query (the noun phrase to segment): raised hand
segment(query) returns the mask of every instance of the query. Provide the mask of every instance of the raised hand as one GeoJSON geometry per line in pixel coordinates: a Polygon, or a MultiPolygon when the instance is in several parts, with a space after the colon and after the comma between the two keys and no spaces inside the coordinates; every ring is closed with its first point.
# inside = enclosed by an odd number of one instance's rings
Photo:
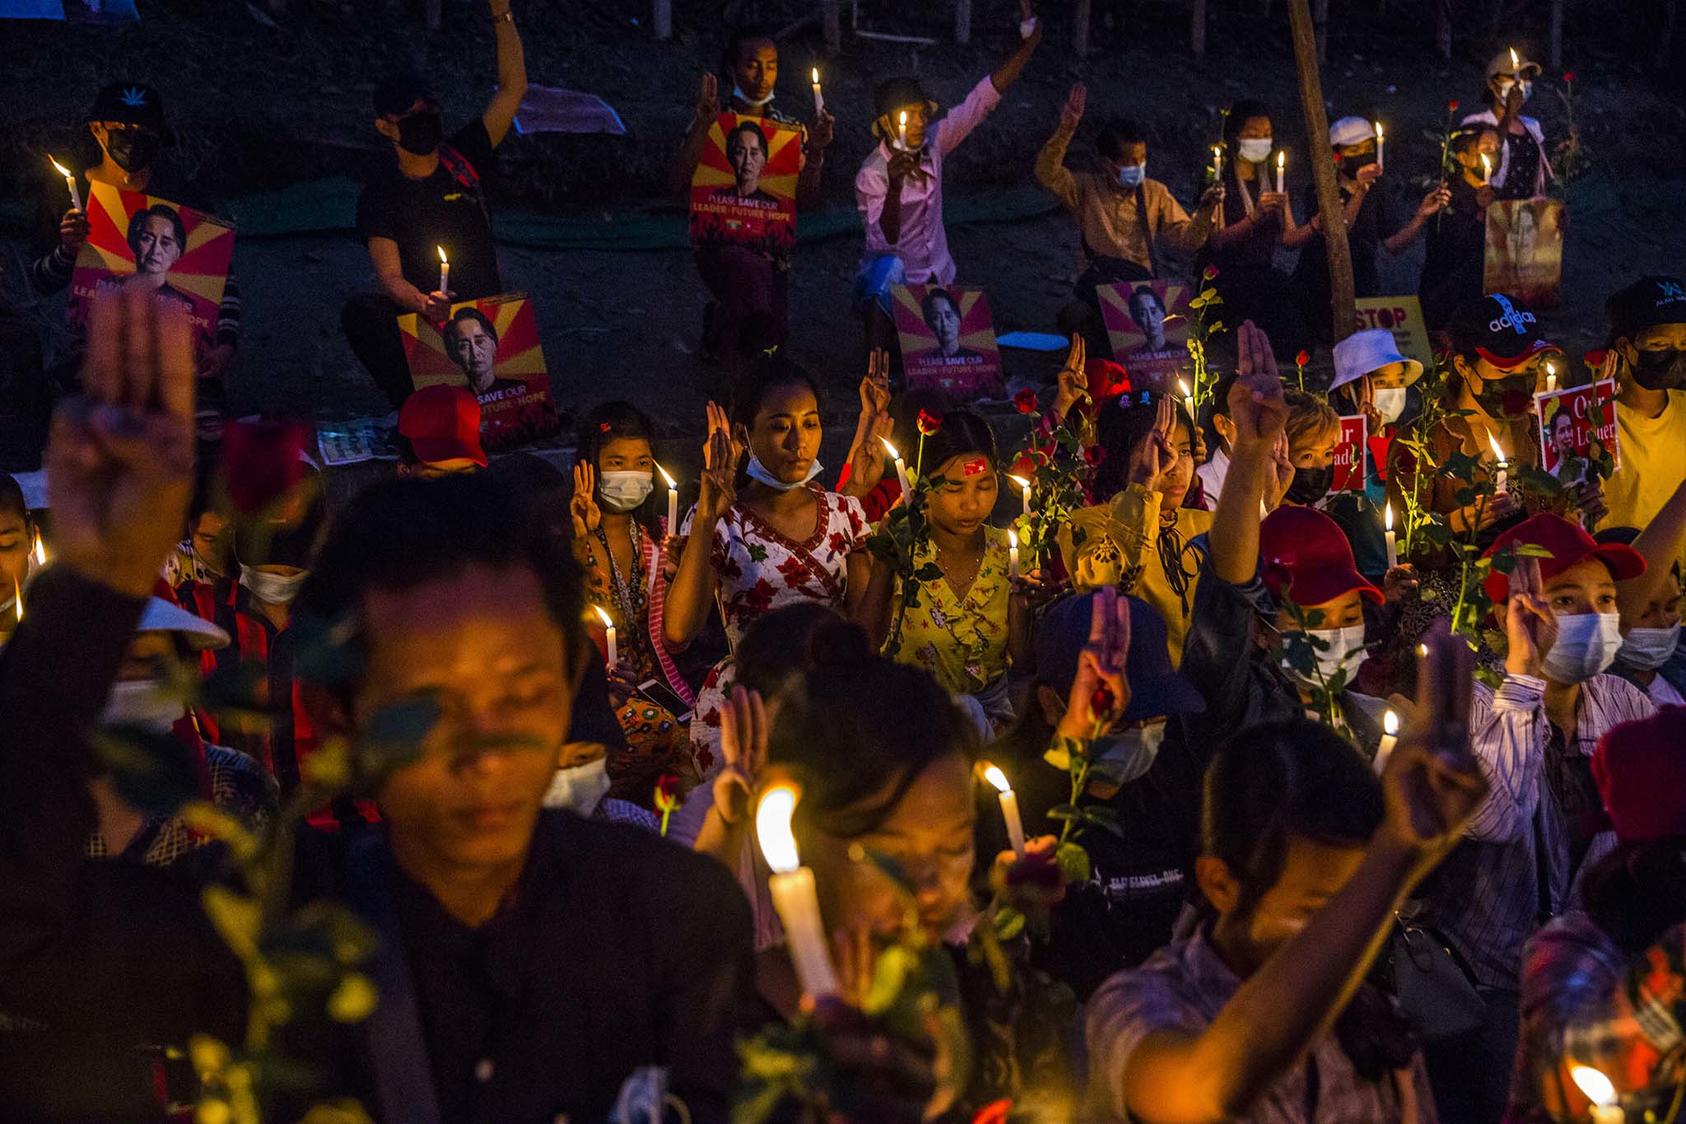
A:
{"type": "Polygon", "coordinates": [[[1278,435],[1272,447],[1271,460],[1272,472],[1266,483],[1266,494],[1264,498],[1268,510],[1274,510],[1281,504],[1283,497],[1293,481],[1295,470],[1291,456],[1290,446],[1284,431],[1278,435]]]}
{"type": "Polygon", "coordinates": [[[769,725],[760,693],[736,685],[721,711],[722,729],[721,746],[725,764],[713,784],[714,804],[727,825],[742,822],[748,815],[767,756],[767,737],[769,725]]]}
{"type": "Polygon", "coordinates": [[[1420,855],[1418,874],[1424,873],[1459,841],[1464,824],[1486,795],[1487,784],[1470,749],[1469,716],[1473,677],[1473,658],[1467,643],[1440,624],[1424,637],[1424,652],[1418,660],[1418,688],[1412,718],[1381,774],[1386,812],[1379,836],[1420,855]]]}
{"type": "Polygon", "coordinates": [[[89,222],[85,212],[77,208],[69,208],[62,217],[59,227],[60,247],[68,254],[75,254],[86,241],[89,233],[89,222]]]}
{"type": "Polygon", "coordinates": [[[1063,421],[1072,407],[1090,399],[1086,370],[1086,342],[1080,333],[1073,333],[1071,345],[1063,365],[1057,377],[1057,389],[1052,413],[1056,421],[1063,421]]]}
{"type": "Polygon", "coordinates": [[[705,73],[702,77],[695,107],[695,120],[699,122],[714,120],[721,112],[717,76],[712,73],[705,73]]]}
{"type": "Polygon", "coordinates": [[[831,145],[835,137],[835,116],[828,110],[823,109],[816,117],[813,127],[809,131],[806,149],[811,153],[822,151],[831,145]]]}
{"type": "Polygon", "coordinates": [[[575,538],[580,539],[597,531],[601,525],[602,515],[601,510],[595,499],[597,476],[595,466],[588,462],[577,462],[573,469],[573,492],[569,508],[575,538]]]}
{"type": "Polygon", "coordinates": [[[1130,462],[1130,480],[1154,492],[1163,492],[1170,476],[1179,462],[1180,455],[1171,439],[1175,422],[1175,406],[1172,398],[1167,395],[1160,398],[1157,405],[1155,423],[1149,432],[1132,452],[1130,462]]]}
{"type": "Polygon", "coordinates": [[[1074,131],[1080,123],[1086,108],[1087,91],[1084,83],[1078,82],[1071,87],[1061,110],[1061,128],[1067,131],[1074,131]]]}
{"type": "Polygon", "coordinates": [[[1275,445],[1277,436],[1284,432],[1287,412],[1278,366],[1267,335],[1249,320],[1243,322],[1237,331],[1237,378],[1230,391],[1228,402],[1230,417],[1236,429],[1235,447],[1275,445]]]}
{"type": "Polygon", "coordinates": [[[1438,186],[1425,195],[1418,209],[1418,215],[1425,218],[1429,217],[1451,205],[1451,194],[1448,185],[1442,181],[1438,186]]]}
{"type": "Polygon", "coordinates": [[[83,395],[61,404],[54,417],[45,458],[57,561],[87,578],[134,598],[150,594],[161,566],[181,532],[193,488],[195,368],[191,330],[186,314],[173,302],[159,301],[152,292],[131,288],[96,298],[89,313],[87,355],[82,374],[83,395]]]}
{"type": "Polygon", "coordinates": [[[1538,676],[1544,658],[1556,638],[1557,628],[1556,620],[1543,594],[1543,584],[1538,559],[1524,556],[1518,558],[1509,576],[1505,621],[1507,644],[1505,664],[1508,674],[1538,676]]]}
{"type": "Polygon", "coordinates": [[[707,406],[708,416],[708,436],[704,446],[704,467],[697,506],[697,518],[715,520],[723,517],[735,501],[736,474],[738,450],[730,435],[730,423],[725,409],[710,401],[707,406]]]}
{"type": "Polygon", "coordinates": [[[1078,667],[1057,732],[1068,737],[1087,739],[1106,733],[1130,702],[1130,689],[1124,673],[1131,635],[1128,599],[1118,594],[1116,586],[1102,586],[1091,600],[1091,623],[1088,641],[1079,655],[1078,667]]]}
{"type": "Polygon", "coordinates": [[[859,386],[860,405],[862,418],[875,418],[882,414],[887,414],[891,399],[889,380],[890,364],[887,349],[875,348],[869,358],[868,372],[863,377],[859,386]]]}

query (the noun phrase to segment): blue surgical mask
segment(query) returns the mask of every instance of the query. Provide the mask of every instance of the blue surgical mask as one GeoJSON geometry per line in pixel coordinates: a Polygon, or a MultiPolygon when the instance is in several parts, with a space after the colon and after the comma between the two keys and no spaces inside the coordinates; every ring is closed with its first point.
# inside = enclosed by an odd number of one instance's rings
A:
{"type": "Polygon", "coordinates": [[[770,92],[764,97],[758,100],[750,98],[740,87],[734,83],[732,94],[733,98],[743,104],[757,108],[763,107],[775,97],[775,92],[770,92]]]}
{"type": "Polygon", "coordinates": [[[747,475],[753,480],[779,491],[787,491],[804,487],[822,472],[822,466],[817,459],[812,462],[805,476],[801,481],[787,482],[776,476],[761,463],[752,452],[746,469],[747,475]]]}
{"type": "Polygon", "coordinates": [[[1146,162],[1138,164],[1119,167],[1118,174],[1119,181],[1123,186],[1132,188],[1140,185],[1145,180],[1146,162]]]}
{"type": "Polygon", "coordinates": [[[639,507],[653,491],[653,472],[630,470],[610,470],[599,472],[598,493],[605,505],[617,512],[631,511],[639,507]]]}
{"type": "Polygon", "coordinates": [[[1557,634],[1540,667],[1546,678],[1561,684],[1570,684],[1583,682],[1601,673],[1613,663],[1624,641],[1620,632],[1620,618],[1618,613],[1582,613],[1561,615],[1556,618],[1557,634]]]}
{"type": "Polygon", "coordinates": [[[1638,627],[1631,629],[1623,640],[1617,657],[1627,666],[1642,670],[1655,670],[1667,662],[1678,648],[1682,627],[1679,621],[1670,627],[1661,629],[1638,627]]]}

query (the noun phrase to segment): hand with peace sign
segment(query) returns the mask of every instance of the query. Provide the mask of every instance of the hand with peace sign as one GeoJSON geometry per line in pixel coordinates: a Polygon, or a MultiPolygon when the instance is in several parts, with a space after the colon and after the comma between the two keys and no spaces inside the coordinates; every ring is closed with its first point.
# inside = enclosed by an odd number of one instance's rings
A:
{"type": "Polygon", "coordinates": [[[1418,855],[1414,876],[1421,877],[1461,839],[1463,826],[1487,794],[1488,785],[1471,750],[1469,716],[1474,669],[1472,653],[1463,638],[1448,631],[1443,623],[1424,637],[1413,717],[1384,768],[1382,780],[1386,813],[1377,837],[1418,855]]]}
{"type": "Polygon", "coordinates": [[[1507,648],[1505,663],[1507,674],[1538,676],[1543,660],[1556,638],[1557,622],[1543,594],[1543,582],[1537,557],[1518,557],[1509,577],[1505,617],[1507,648]]]}
{"type": "Polygon", "coordinates": [[[1236,428],[1235,445],[1237,449],[1255,445],[1269,448],[1284,430],[1287,412],[1278,366],[1267,335],[1250,320],[1243,322],[1237,331],[1237,378],[1229,393],[1230,417],[1236,428]]]}
{"type": "Polygon", "coordinates": [[[714,805],[725,824],[739,824],[747,819],[767,756],[767,740],[769,725],[762,698],[758,692],[735,686],[721,711],[722,733],[721,749],[725,764],[713,783],[714,805]]]}
{"type": "Polygon", "coordinates": [[[729,418],[724,408],[711,401],[707,404],[708,434],[704,447],[704,465],[695,518],[712,522],[725,516],[735,502],[736,472],[741,449],[732,439],[729,418]]]}
{"type": "Polygon", "coordinates": [[[1090,399],[1086,369],[1086,343],[1081,334],[1073,333],[1071,340],[1071,345],[1064,363],[1057,377],[1057,388],[1052,413],[1055,423],[1064,422],[1071,409],[1090,399]]]}
{"type": "Polygon", "coordinates": [[[569,509],[575,541],[579,541],[596,532],[601,525],[602,513],[596,501],[597,472],[595,466],[588,462],[576,462],[573,469],[573,492],[570,502],[569,509]]]}
{"type": "Polygon", "coordinates": [[[1110,585],[1101,587],[1092,595],[1089,639],[1079,655],[1078,666],[1067,701],[1067,708],[1056,730],[1058,735],[1079,739],[1091,739],[1105,734],[1128,706],[1131,697],[1125,669],[1131,636],[1129,601],[1110,585]]]}
{"type": "Polygon", "coordinates": [[[1178,465],[1180,455],[1172,440],[1176,422],[1174,401],[1168,394],[1158,400],[1154,425],[1138,445],[1131,451],[1129,478],[1132,483],[1139,484],[1150,491],[1163,493],[1178,465]]]}

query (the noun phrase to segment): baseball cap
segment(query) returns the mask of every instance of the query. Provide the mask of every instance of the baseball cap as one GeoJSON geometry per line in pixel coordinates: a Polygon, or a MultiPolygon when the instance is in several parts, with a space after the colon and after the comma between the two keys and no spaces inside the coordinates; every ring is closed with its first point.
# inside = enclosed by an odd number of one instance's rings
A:
{"type": "Polygon", "coordinates": [[[1286,504],[1271,512],[1260,524],[1261,577],[1274,596],[1287,596],[1302,607],[1321,605],[1354,590],[1376,604],[1384,602],[1383,594],[1357,571],[1351,544],[1333,519],[1314,508],[1286,504]]]}
{"type": "Polygon", "coordinates": [[[191,649],[195,651],[223,649],[230,643],[230,637],[221,627],[157,596],[147,598],[136,632],[167,632],[182,635],[191,649]]]}
{"type": "Polygon", "coordinates": [[[1606,812],[1621,843],[1643,843],[1676,836],[1686,837],[1686,751],[1686,708],[1665,708],[1649,718],[1621,724],[1606,732],[1597,745],[1590,768],[1606,812]]]}
{"type": "Polygon", "coordinates": [[[1414,383],[1423,373],[1422,362],[1400,355],[1392,332],[1385,329],[1370,329],[1356,332],[1334,345],[1333,354],[1336,373],[1330,385],[1331,390],[1355,381],[1366,375],[1392,363],[1404,363],[1407,368],[1405,386],[1414,383]]]}
{"type": "Polygon", "coordinates": [[[141,83],[123,81],[108,84],[99,90],[86,118],[90,122],[97,121],[116,122],[155,130],[169,138],[161,96],[155,88],[141,83]]]}
{"type": "MultiPolygon", "coordinates": [[[[1543,512],[1528,518],[1498,536],[1482,556],[1490,558],[1507,547],[1527,544],[1550,551],[1550,556],[1538,558],[1542,580],[1548,581],[1588,557],[1595,557],[1605,562],[1615,580],[1621,581],[1639,576],[1646,569],[1643,557],[1631,547],[1620,543],[1599,543],[1577,523],[1550,512],[1543,512]]],[[[1484,581],[1484,588],[1495,607],[1503,606],[1508,598],[1509,574],[1492,571],[1484,581]]]]}
{"type": "Polygon", "coordinates": [[[413,69],[390,74],[377,85],[373,92],[373,106],[378,116],[401,116],[408,112],[417,101],[433,102],[437,100],[430,82],[425,75],[413,69]]]}
{"type": "Polygon", "coordinates": [[[1686,281],[1669,276],[1646,276],[1611,295],[1606,302],[1606,314],[1610,324],[1610,339],[1630,338],[1643,329],[1663,324],[1686,323],[1686,281]]]}
{"type": "Polygon", "coordinates": [[[480,443],[481,406],[472,393],[465,388],[447,384],[434,384],[416,390],[404,403],[399,414],[399,433],[408,439],[417,460],[431,464],[467,459],[484,468],[489,461],[480,443]]]}
{"type": "Polygon", "coordinates": [[[1504,48],[1497,52],[1490,60],[1486,68],[1486,76],[1489,80],[1498,75],[1514,75],[1521,78],[1536,78],[1541,72],[1541,65],[1528,58],[1524,53],[1517,51],[1518,64],[1513,67],[1511,60],[1512,48],[1504,48]]]}
{"type": "Polygon", "coordinates": [[[1344,147],[1357,145],[1375,138],[1374,124],[1365,118],[1355,116],[1346,116],[1335,121],[1330,127],[1329,134],[1331,147],[1344,147]]]}
{"type": "Polygon", "coordinates": [[[1451,319],[1446,332],[1455,352],[1474,352],[1498,369],[1511,370],[1520,367],[1543,352],[1557,350],[1556,346],[1538,336],[1538,317],[1519,301],[1505,294],[1490,294],[1460,306],[1451,319]]]}
{"type": "MultiPolygon", "coordinates": [[[[1170,664],[1165,623],[1151,606],[1134,596],[1124,596],[1129,608],[1131,633],[1124,674],[1132,696],[1121,717],[1125,722],[1203,711],[1206,703],[1198,691],[1170,664]]],[[[1094,592],[1064,597],[1047,608],[1038,625],[1035,644],[1037,677],[1062,695],[1067,694],[1076,676],[1080,653],[1088,642],[1094,592]]]]}

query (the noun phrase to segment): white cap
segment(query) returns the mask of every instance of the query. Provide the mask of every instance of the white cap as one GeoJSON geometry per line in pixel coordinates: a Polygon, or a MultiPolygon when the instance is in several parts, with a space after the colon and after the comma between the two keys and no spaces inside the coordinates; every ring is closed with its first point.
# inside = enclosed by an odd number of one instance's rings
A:
{"type": "Polygon", "coordinates": [[[1423,373],[1423,365],[1419,361],[1400,355],[1393,334],[1386,329],[1371,329],[1354,333],[1334,346],[1333,357],[1336,372],[1330,386],[1331,390],[1355,381],[1364,376],[1392,363],[1404,363],[1407,367],[1406,385],[1415,382],[1423,373]]]}
{"type": "Polygon", "coordinates": [[[1517,64],[1513,66],[1512,61],[1513,52],[1511,48],[1505,48],[1498,51],[1490,60],[1486,68],[1486,77],[1490,80],[1497,75],[1512,75],[1525,78],[1537,78],[1542,70],[1540,63],[1531,60],[1524,52],[1516,51],[1517,64]]]}
{"type": "Polygon", "coordinates": [[[217,625],[193,614],[157,596],[148,598],[136,632],[166,632],[182,634],[194,651],[222,649],[230,643],[230,636],[217,625]]]}
{"type": "Polygon", "coordinates": [[[1357,145],[1375,138],[1374,124],[1365,118],[1354,116],[1346,116],[1335,121],[1330,127],[1330,143],[1332,147],[1344,147],[1357,145]]]}

